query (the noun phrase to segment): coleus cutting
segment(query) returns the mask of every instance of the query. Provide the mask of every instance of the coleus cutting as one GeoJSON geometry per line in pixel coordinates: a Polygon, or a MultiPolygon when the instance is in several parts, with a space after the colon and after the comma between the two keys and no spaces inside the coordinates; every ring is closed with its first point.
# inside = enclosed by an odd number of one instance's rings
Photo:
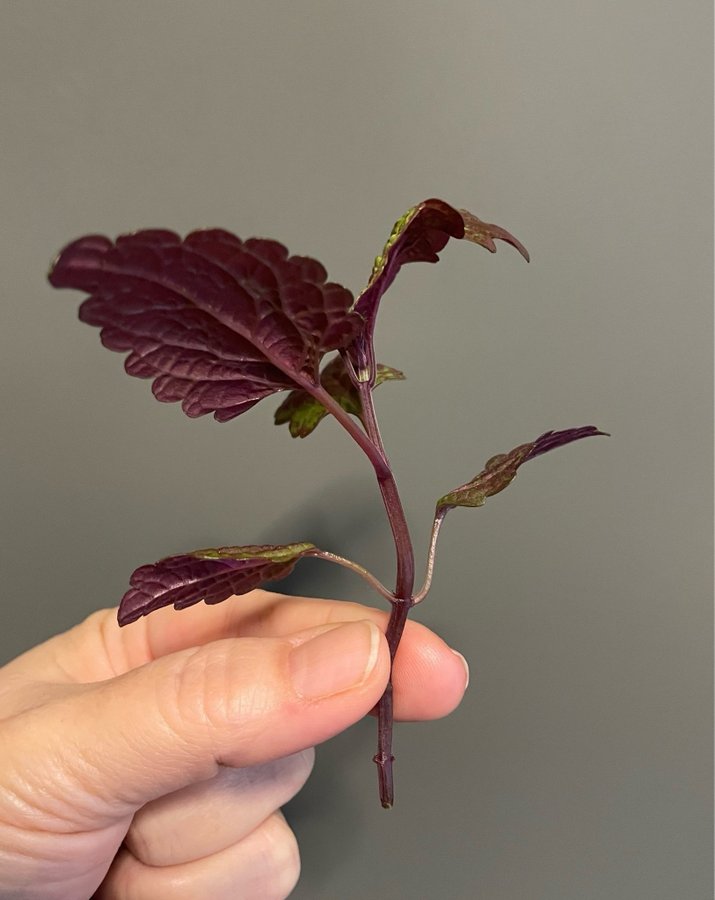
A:
{"type": "MultiPolygon", "coordinates": [[[[492,457],[474,478],[444,495],[437,503],[423,586],[415,591],[413,546],[396,482],[380,436],[373,400],[373,389],[385,381],[405,378],[401,372],[375,362],[373,336],[381,299],[403,265],[413,262],[434,262],[450,238],[467,240],[495,253],[497,239],[513,245],[528,262],[528,252],[509,232],[435,198],[416,205],[397,221],[381,254],[376,258],[368,284],[356,299],[347,289],[330,281],[319,261],[290,254],[281,243],[263,239],[243,240],[221,229],[198,230],[183,238],[169,230],[142,230],[110,240],[97,234],[82,237],[61,250],[48,275],[54,287],[79,289],[91,295],[80,306],[80,320],[101,328],[101,342],[111,350],[129,353],[124,366],[130,375],[153,379],[152,390],[158,401],[178,401],[191,418],[210,413],[221,423],[233,419],[273,393],[289,392],[275,413],[275,424],[287,424],[293,437],[307,437],[327,415],[332,415],[364,451],[375,471],[396,548],[396,583],[393,592],[361,565],[308,543],[232,546],[191,551],[137,568],[119,607],[118,620],[122,627],[165,605],[179,610],[202,601],[211,605],[287,576],[300,558],[313,556],[329,560],[355,571],[392,605],[386,636],[393,661],[410,609],[427,595],[431,584],[438,533],[446,514],[455,507],[477,507],[510,484],[522,464],[551,449],[602,432],[593,426],[551,431],[504,454],[492,457]]],[[[393,806],[392,678],[378,706],[377,766],[382,806],[393,806]]]]}

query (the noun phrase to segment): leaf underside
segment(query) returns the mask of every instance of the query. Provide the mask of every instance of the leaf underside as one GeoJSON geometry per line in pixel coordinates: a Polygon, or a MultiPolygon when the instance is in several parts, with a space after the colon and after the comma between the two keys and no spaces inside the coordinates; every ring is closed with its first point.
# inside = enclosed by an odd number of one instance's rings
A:
{"type": "Polygon", "coordinates": [[[171,605],[178,610],[194,605],[202,600],[208,604],[216,604],[232,596],[246,593],[266,582],[279,580],[290,574],[297,561],[317,549],[312,543],[304,542],[284,545],[252,545],[204,549],[166,558],[155,563],[137,568],[130,578],[130,589],[126,592],[119,605],[118,620],[120,626],[128,624],[160,608],[171,605]]]}
{"type": "Polygon", "coordinates": [[[489,459],[480,473],[466,483],[443,496],[437,503],[437,513],[443,513],[454,507],[478,507],[484,505],[487,498],[496,494],[505,489],[515,477],[520,466],[527,461],[558,447],[586,437],[606,434],[592,425],[558,431],[550,431],[543,434],[533,442],[522,444],[505,454],[497,454],[489,459]]]}
{"type": "Polygon", "coordinates": [[[316,384],[322,355],[351,343],[365,323],[352,309],[354,296],[344,287],[327,281],[322,264],[308,257],[290,256],[284,246],[274,241],[253,238],[245,241],[224,230],[211,229],[192,232],[184,240],[169,230],[144,230],[119,237],[114,243],[105,237],[90,234],[67,246],[59,255],[48,276],[54,287],[79,289],[91,294],[80,306],[80,319],[101,328],[101,340],[108,349],[129,353],[124,366],[130,375],[153,379],[153,394],[163,402],[181,401],[184,412],[191,417],[212,413],[219,422],[234,418],[273,393],[316,384]]]}

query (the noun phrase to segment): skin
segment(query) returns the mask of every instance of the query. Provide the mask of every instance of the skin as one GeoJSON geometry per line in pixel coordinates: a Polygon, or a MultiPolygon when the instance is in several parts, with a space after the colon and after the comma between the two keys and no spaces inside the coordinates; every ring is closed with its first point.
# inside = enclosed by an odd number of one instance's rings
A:
{"type": "MultiPolygon", "coordinates": [[[[120,630],[114,609],[99,611],[74,628],[28,651],[0,670],[0,897],[15,900],[111,900],[154,900],[158,897],[263,900],[288,897],[301,871],[297,844],[279,809],[304,785],[313,765],[313,747],[370,713],[384,690],[389,674],[389,650],[383,634],[388,615],[362,605],[256,591],[212,607],[201,604],[178,613],[167,608],[120,630]]],[[[426,720],[448,715],[460,702],[468,681],[465,660],[425,627],[409,621],[394,665],[395,713],[402,720],[426,720]]]]}

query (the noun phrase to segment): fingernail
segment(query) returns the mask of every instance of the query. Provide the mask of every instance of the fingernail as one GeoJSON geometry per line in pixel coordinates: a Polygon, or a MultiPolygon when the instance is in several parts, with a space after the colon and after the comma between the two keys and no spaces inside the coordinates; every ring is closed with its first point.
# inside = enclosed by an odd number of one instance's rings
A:
{"type": "Polygon", "coordinates": [[[374,668],[378,658],[381,633],[375,625],[368,621],[358,621],[334,628],[294,648],[289,657],[290,674],[296,694],[306,699],[318,699],[344,691],[359,684],[367,678],[374,668]]]}
{"type": "Polygon", "coordinates": [[[452,652],[461,660],[465,670],[466,679],[464,689],[466,690],[469,684],[470,678],[470,673],[469,666],[465,657],[460,653],[452,648],[452,652]]]}

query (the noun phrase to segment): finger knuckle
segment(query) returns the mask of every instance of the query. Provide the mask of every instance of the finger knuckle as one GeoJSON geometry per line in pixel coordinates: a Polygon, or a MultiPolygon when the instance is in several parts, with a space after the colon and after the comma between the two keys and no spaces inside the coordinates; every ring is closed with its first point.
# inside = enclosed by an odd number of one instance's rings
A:
{"type": "Polygon", "coordinates": [[[174,670],[168,705],[179,719],[183,730],[207,730],[220,729],[238,722],[249,732],[252,724],[273,710],[275,703],[274,691],[275,675],[270,666],[270,655],[262,652],[249,640],[241,643],[240,654],[230,641],[199,648],[184,656],[174,670]]]}

